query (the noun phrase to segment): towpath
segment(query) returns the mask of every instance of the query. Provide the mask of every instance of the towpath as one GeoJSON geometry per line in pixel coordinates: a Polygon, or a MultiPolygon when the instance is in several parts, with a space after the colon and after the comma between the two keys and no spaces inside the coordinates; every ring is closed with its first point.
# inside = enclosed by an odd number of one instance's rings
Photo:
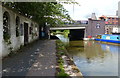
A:
{"type": "Polygon", "coordinates": [[[26,46],[21,50],[22,52],[12,57],[7,58],[2,61],[2,73],[3,77],[8,76],[24,76],[22,77],[26,76],[25,77],[29,76],[27,77],[32,76],[36,76],[40,77],[39,76],[43,77],[44,76],[48,76],[52,77],[55,76],[55,72],[56,70],[55,68],[56,64],[55,66],[56,62],[56,54],[55,56],[56,49],[55,40],[39,40],[35,42],[27,46],[26,46]]]}

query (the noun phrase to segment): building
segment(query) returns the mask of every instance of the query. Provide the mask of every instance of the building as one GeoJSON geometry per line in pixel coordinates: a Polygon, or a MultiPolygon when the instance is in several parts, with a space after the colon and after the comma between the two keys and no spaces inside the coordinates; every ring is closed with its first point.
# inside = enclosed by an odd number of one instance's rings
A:
{"type": "Polygon", "coordinates": [[[118,9],[116,12],[116,16],[118,16],[118,9]]]}
{"type": "Polygon", "coordinates": [[[118,25],[120,28],[120,2],[119,0],[118,7],[118,25]]]}
{"type": "Polygon", "coordinates": [[[103,16],[99,17],[100,20],[101,17],[105,19],[105,34],[112,34],[113,28],[117,28],[118,26],[118,18],[117,14],[118,16],[118,11],[116,11],[116,15],[101,15],[103,16]]]}
{"type": "Polygon", "coordinates": [[[115,33],[120,34],[120,28],[118,27],[114,27],[112,31],[113,35],[114,33],[117,34],[115,33]]]}
{"type": "Polygon", "coordinates": [[[100,17],[99,18],[103,17],[105,20],[105,24],[108,25],[118,25],[118,16],[114,15],[103,15],[100,17]]]}
{"type": "Polygon", "coordinates": [[[80,24],[88,24],[88,20],[74,20],[75,22],[73,23],[77,25],[80,24]]]}
{"type": "Polygon", "coordinates": [[[1,52],[0,57],[3,57],[14,51],[19,49],[22,46],[29,43],[33,42],[33,41],[38,39],[39,37],[39,26],[37,22],[33,21],[30,19],[14,12],[11,10],[5,7],[3,7],[0,3],[0,54],[1,52]]]}
{"type": "Polygon", "coordinates": [[[105,25],[105,34],[112,34],[113,32],[113,30],[114,28],[118,28],[118,25],[105,25]]]}
{"type": "Polygon", "coordinates": [[[85,37],[92,36],[90,37],[95,37],[99,34],[104,34],[105,32],[105,22],[104,18],[100,17],[102,18],[98,20],[97,19],[95,15],[95,13],[92,13],[91,19],[90,17],[88,20],[88,25],[85,30],[85,37]]]}

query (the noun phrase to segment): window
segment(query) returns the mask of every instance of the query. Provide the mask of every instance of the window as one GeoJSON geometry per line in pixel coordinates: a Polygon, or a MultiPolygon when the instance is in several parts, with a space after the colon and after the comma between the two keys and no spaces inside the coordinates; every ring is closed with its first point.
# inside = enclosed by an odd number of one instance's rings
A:
{"type": "Polygon", "coordinates": [[[105,21],[108,21],[108,18],[106,18],[105,21]]]}
{"type": "Polygon", "coordinates": [[[114,20],[114,18],[111,19],[114,20]]]}
{"type": "Polygon", "coordinates": [[[111,18],[108,18],[109,21],[111,18]]]}
{"type": "Polygon", "coordinates": [[[8,41],[10,38],[10,16],[8,12],[4,12],[3,17],[3,37],[5,41],[8,41]]]}
{"type": "Polygon", "coordinates": [[[111,23],[114,24],[114,22],[111,23]]]}
{"type": "Polygon", "coordinates": [[[33,23],[31,23],[31,27],[29,29],[29,34],[32,34],[33,30],[33,23]]]}
{"type": "Polygon", "coordinates": [[[20,24],[20,34],[22,37],[24,33],[23,28],[23,24],[20,24]]]}
{"type": "Polygon", "coordinates": [[[35,24],[35,33],[37,37],[38,27],[37,29],[37,24],[35,24]]]}
{"type": "Polygon", "coordinates": [[[96,28],[100,28],[100,24],[98,23],[96,26],[96,28]]]}
{"type": "Polygon", "coordinates": [[[119,37],[116,38],[119,39],[119,37]]]}
{"type": "Polygon", "coordinates": [[[18,16],[16,18],[16,36],[17,38],[20,34],[20,20],[18,16]]]}
{"type": "Polygon", "coordinates": [[[118,18],[115,19],[118,20],[118,18]]]}

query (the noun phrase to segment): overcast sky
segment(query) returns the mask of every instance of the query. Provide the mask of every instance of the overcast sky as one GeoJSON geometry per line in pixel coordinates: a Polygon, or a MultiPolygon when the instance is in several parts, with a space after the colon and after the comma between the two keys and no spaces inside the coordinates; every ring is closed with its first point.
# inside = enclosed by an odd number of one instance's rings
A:
{"type": "Polygon", "coordinates": [[[96,13],[97,18],[98,16],[107,15],[116,15],[116,10],[118,10],[118,3],[120,0],[74,0],[76,1],[82,6],[74,5],[74,10],[73,8],[73,4],[70,5],[66,4],[64,6],[69,12],[70,16],[75,20],[85,20],[90,16],[91,16],[92,13],[96,13]]]}

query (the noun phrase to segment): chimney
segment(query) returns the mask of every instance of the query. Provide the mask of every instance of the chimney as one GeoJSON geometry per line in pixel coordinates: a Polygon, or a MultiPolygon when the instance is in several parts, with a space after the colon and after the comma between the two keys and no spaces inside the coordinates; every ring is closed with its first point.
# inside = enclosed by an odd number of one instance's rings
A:
{"type": "Polygon", "coordinates": [[[95,13],[92,13],[91,19],[93,20],[97,20],[95,13]]]}

